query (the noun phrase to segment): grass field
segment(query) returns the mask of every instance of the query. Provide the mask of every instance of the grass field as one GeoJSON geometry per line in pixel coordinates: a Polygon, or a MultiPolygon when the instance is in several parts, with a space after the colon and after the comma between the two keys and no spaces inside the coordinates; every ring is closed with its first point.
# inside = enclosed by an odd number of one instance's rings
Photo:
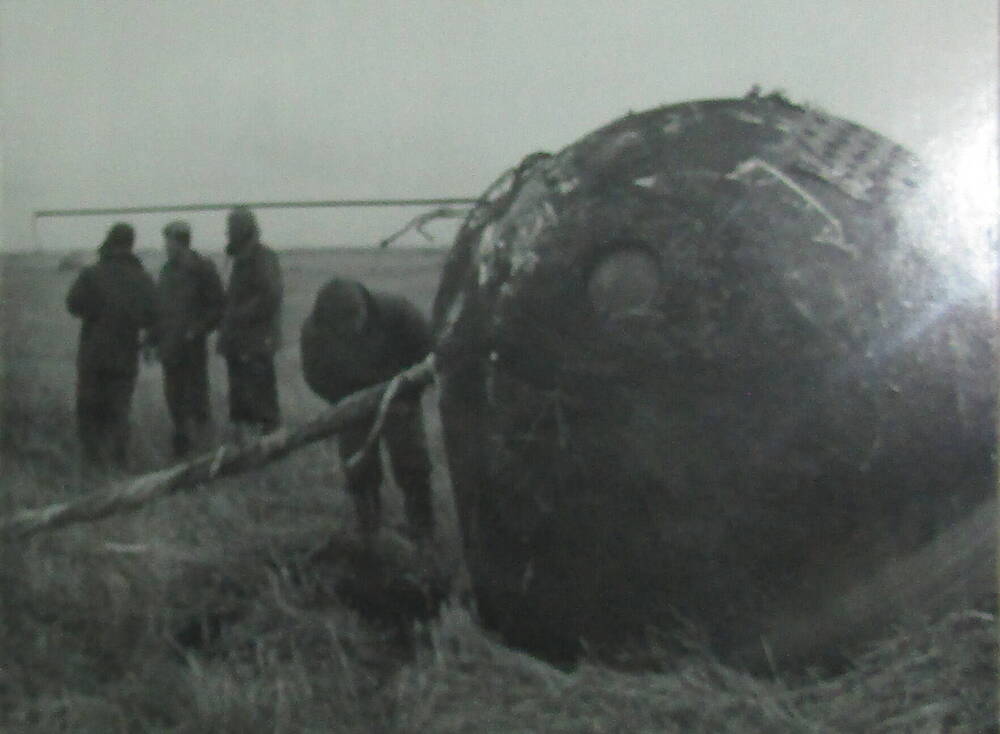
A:
{"type": "MultiPolygon", "coordinates": [[[[40,536],[25,544],[0,540],[0,732],[630,732],[995,731],[997,654],[995,609],[962,610],[900,630],[835,679],[783,672],[759,679],[725,667],[696,647],[682,659],[649,652],[647,670],[629,672],[584,660],[576,670],[563,672],[502,645],[478,627],[472,613],[451,601],[437,618],[408,628],[362,617],[332,591],[337,570],[304,563],[307,553],[352,520],[335,451],[329,442],[314,445],[262,470],[152,504],[136,513],[40,536]]],[[[75,273],[57,271],[57,255],[7,255],[0,272],[2,381],[0,513],[74,497],[87,489],[78,473],[73,400],[77,322],[64,311],[63,299],[75,273]]],[[[298,329],[320,284],[334,274],[358,277],[371,287],[404,293],[429,312],[444,254],[441,250],[282,252],[285,282],[284,345],[277,362],[284,422],[298,424],[325,406],[309,392],[299,372],[298,329]]],[[[157,366],[146,366],[140,376],[133,405],[133,470],[139,472],[166,465],[170,433],[157,366]]],[[[433,390],[425,398],[440,533],[435,551],[451,568],[458,563],[458,543],[433,390]]],[[[221,359],[211,359],[212,399],[220,437],[224,435],[225,379],[221,359]]],[[[389,524],[400,520],[400,498],[389,493],[389,524]]],[[[160,259],[151,253],[143,259],[154,274],[160,259]]]]}

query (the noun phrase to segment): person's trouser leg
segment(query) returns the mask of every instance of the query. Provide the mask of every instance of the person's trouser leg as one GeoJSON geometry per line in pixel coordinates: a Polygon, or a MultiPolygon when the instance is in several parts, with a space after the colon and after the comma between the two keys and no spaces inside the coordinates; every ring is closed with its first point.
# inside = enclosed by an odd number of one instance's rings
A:
{"type": "Polygon", "coordinates": [[[229,382],[229,398],[230,420],[235,424],[251,424],[264,433],[274,430],[280,424],[280,414],[277,396],[277,383],[272,357],[268,355],[246,355],[227,358],[227,363],[229,382]]]}
{"type": "Polygon", "coordinates": [[[368,420],[360,425],[344,431],[340,434],[338,444],[347,490],[354,502],[359,528],[363,536],[370,537],[376,534],[381,524],[381,500],[380,487],[382,480],[382,471],[378,445],[374,447],[354,469],[348,469],[348,461],[364,444],[371,426],[368,420]]]}
{"type": "Polygon", "coordinates": [[[128,470],[128,453],[130,433],[129,419],[131,402],[135,386],[136,374],[107,374],[105,382],[106,398],[108,451],[113,465],[122,472],[128,470]]]}
{"type": "Polygon", "coordinates": [[[165,398],[173,426],[172,448],[174,457],[178,458],[186,454],[191,446],[188,406],[187,364],[183,361],[163,365],[164,389],[165,398]]]}
{"type": "Polygon", "coordinates": [[[383,436],[387,446],[393,474],[403,496],[407,524],[412,535],[418,539],[433,536],[434,528],[431,482],[431,465],[428,452],[420,400],[400,400],[391,409],[383,428],[383,436]]]}
{"type": "Polygon", "coordinates": [[[245,420],[243,406],[245,399],[242,393],[243,384],[240,378],[240,364],[238,358],[227,356],[226,358],[228,393],[228,410],[230,423],[236,428],[245,420]]]}
{"type": "Polygon", "coordinates": [[[253,358],[251,365],[251,374],[256,395],[255,408],[255,422],[259,424],[263,433],[268,433],[276,429],[280,423],[280,412],[278,403],[276,374],[272,357],[268,355],[253,358]]]}
{"type": "Polygon", "coordinates": [[[227,365],[229,418],[235,433],[235,438],[238,443],[242,443],[248,436],[247,428],[253,421],[253,398],[249,381],[246,376],[246,368],[243,360],[237,357],[230,357],[226,359],[227,365]]]}
{"type": "Polygon", "coordinates": [[[206,448],[205,444],[211,419],[210,392],[207,365],[207,356],[204,341],[193,346],[188,377],[188,396],[189,414],[191,418],[193,434],[192,439],[195,444],[202,448],[206,448]]]}
{"type": "Polygon", "coordinates": [[[112,372],[101,370],[81,370],[78,375],[77,392],[77,407],[78,429],[85,462],[90,468],[103,469],[113,466],[122,470],[127,468],[129,434],[129,411],[136,378],[135,374],[112,372]]]}
{"type": "Polygon", "coordinates": [[[176,360],[164,365],[164,385],[165,397],[174,427],[173,444],[174,456],[179,457],[185,455],[196,445],[202,444],[210,417],[208,390],[208,383],[205,345],[201,343],[192,345],[176,360]]]}
{"type": "Polygon", "coordinates": [[[78,371],[76,397],[77,429],[82,452],[83,463],[87,469],[102,469],[104,462],[102,451],[102,442],[105,429],[103,422],[104,413],[100,377],[97,371],[83,369],[78,371]]]}

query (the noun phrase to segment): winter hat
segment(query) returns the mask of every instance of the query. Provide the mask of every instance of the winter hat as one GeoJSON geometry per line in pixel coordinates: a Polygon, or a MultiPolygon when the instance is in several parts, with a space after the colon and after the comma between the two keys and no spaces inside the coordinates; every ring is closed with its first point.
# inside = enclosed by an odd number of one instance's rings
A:
{"type": "Polygon", "coordinates": [[[113,225],[110,229],[105,239],[99,249],[103,252],[129,252],[133,248],[135,237],[135,231],[131,224],[120,222],[113,225]]]}
{"type": "Polygon", "coordinates": [[[162,232],[165,238],[186,246],[190,246],[191,236],[191,229],[188,223],[182,220],[174,220],[164,226],[162,232]]]}
{"type": "Polygon", "coordinates": [[[238,206],[231,210],[228,216],[227,223],[228,241],[227,252],[231,254],[240,248],[243,244],[256,240],[259,235],[259,229],[253,212],[245,206],[238,206]]]}

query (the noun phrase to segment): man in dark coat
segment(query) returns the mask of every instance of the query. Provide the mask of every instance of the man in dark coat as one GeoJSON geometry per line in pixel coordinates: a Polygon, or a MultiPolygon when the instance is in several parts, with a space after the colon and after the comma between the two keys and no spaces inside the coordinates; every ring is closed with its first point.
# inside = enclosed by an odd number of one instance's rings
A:
{"type": "MultiPolygon", "coordinates": [[[[371,293],[358,281],[334,278],[318,292],[313,310],[303,324],[300,343],[302,368],[306,382],[313,391],[332,403],[357,390],[385,381],[401,370],[422,360],[430,352],[431,340],[428,323],[416,307],[404,298],[384,293],[371,293]]],[[[395,399],[385,422],[382,437],[387,448],[397,483],[403,493],[407,522],[413,537],[422,539],[432,535],[434,523],[431,500],[430,465],[423,426],[420,399],[418,395],[395,399]]],[[[361,532],[367,537],[374,536],[381,524],[380,485],[383,477],[379,450],[371,451],[353,471],[347,471],[347,460],[363,446],[372,426],[373,418],[340,433],[339,451],[347,476],[347,488],[353,499],[361,532]]]]}
{"type": "Polygon", "coordinates": [[[155,326],[155,285],[133,252],[134,230],[128,223],[117,223],[110,230],[99,250],[98,262],[84,269],[72,285],[66,300],[69,313],[82,319],[77,361],[77,406],[78,428],[85,461],[91,468],[109,468],[126,469],[129,432],[128,417],[138,369],[139,332],[155,326]]]}
{"type": "Polygon", "coordinates": [[[218,350],[227,360],[229,387],[229,411],[238,439],[246,435],[259,435],[271,432],[279,425],[280,417],[274,361],[274,356],[280,345],[281,333],[282,280],[278,259],[273,251],[260,242],[257,222],[252,212],[246,207],[236,207],[230,213],[227,220],[228,242],[226,252],[233,261],[219,333],[218,350]]]}
{"type": "Polygon", "coordinates": [[[165,398],[174,425],[173,450],[175,457],[183,457],[196,444],[204,441],[210,418],[206,341],[208,334],[217,327],[222,317],[224,294],[218,272],[212,261],[191,249],[191,229],[185,221],[175,221],[167,224],[163,230],[167,258],[159,274],[158,291],[159,316],[156,337],[159,357],[163,367],[165,398]]]}

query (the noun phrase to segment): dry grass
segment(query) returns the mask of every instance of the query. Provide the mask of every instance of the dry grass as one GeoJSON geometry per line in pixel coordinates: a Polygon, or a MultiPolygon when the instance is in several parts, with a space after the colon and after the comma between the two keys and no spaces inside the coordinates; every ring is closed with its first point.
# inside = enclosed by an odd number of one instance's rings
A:
{"type": "MultiPolygon", "coordinates": [[[[309,553],[352,518],[332,446],[318,444],[253,475],[218,482],[206,490],[170,498],[133,514],[38,537],[26,546],[0,543],[0,730],[7,732],[699,732],[975,732],[996,730],[997,632],[994,606],[906,626],[834,679],[776,673],[761,679],[726,667],[697,648],[684,658],[646,651],[653,670],[626,673],[589,661],[568,672],[506,648],[478,627],[468,611],[452,602],[436,620],[406,627],[363,619],[333,591],[339,570],[306,563],[309,553]]],[[[38,259],[7,260],[3,273],[3,415],[1,511],[53,501],[80,490],[71,395],[75,325],[60,306],[71,276],[38,259]]],[[[285,256],[288,344],[278,364],[285,419],[294,423],[321,407],[298,375],[296,328],[320,283],[335,271],[409,294],[426,309],[430,305],[441,254],[379,253],[305,253],[285,256]]],[[[143,372],[134,404],[136,470],[164,465],[169,436],[156,368],[143,372]]],[[[458,545],[432,396],[428,396],[437,508],[445,528],[436,553],[446,564],[457,564],[458,545]]],[[[213,363],[213,402],[221,417],[225,382],[218,361],[213,363]]],[[[400,518],[399,497],[390,496],[390,524],[400,518]]]]}
{"type": "Polygon", "coordinates": [[[664,660],[663,670],[631,674],[585,663],[572,673],[561,672],[502,646],[484,636],[462,609],[448,609],[432,632],[432,644],[395,678],[395,727],[406,732],[755,732],[990,732],[996,727],[996,618],[984,613],[961,613],[897,636],[858,660],[853,670],[826,680],[757,678],[723,666],[707,654],[694,653],[680,660],[664,660]]]}

